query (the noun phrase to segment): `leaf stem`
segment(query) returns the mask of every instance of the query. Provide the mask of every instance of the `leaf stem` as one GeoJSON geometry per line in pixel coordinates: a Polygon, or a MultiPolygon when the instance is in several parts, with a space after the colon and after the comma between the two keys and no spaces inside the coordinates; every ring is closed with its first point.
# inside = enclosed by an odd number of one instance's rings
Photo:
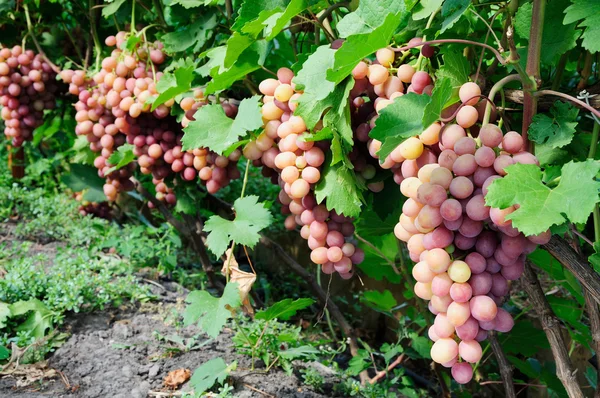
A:
{"type": "MultiPolygon", "coordinates": [[[[428,20],[426,25],[425,30],[429,29],[434,19],[437,14],[441,9],[441,7],[438,7],[430,16],[428,20]]],[[[416,64],[416,70],[421,70],[421,64],[423,57],[422,51],[420,51],[419,54],[416,64]]],[[[426,41],[426,36],[424,35],[422,39],[422,42],[426,41]]]]}
{"type": "Polygon", "coordinates": [[[566,66],[567,61],[569,52],[565,52],[567,53],[562,54],[556,67],[555,73],[552,84],[551,89],[554,90],[558,90],[560,86],[560,84],[564,70],[566,66]]]}
{"type": "Polygon", "coordinates": [[[244,196],[245,191],[247,183],[249,172],[250,160],[247,160],[244,176],[243,183],[241,191],[240,198],[243,198],[244,196]]]}
{"type": "Polygon", "coordinates": [[[45,53],[42,49],[37,39],[33,33],[33,30],[30,16],[27,4],[23,3],[23,8],[25,12],[26,20],[27,24],[28,34],[31,38],[39,53],[53,70],[57,75],[61,70],[53,62],[49,60],[45,53]]]}
{"type": "Polygon", "coordinates": [[[486,105],[484,116],[482,123],[482,127],[489,123],[490,115],[491,117],[492,104],[494,100],[495,95],[508,83],[514,81],[522,81],[520,74],[514,74],[505,77],[500,80],[496,83],[494,85],[491,89],[488,95],[489,100],[486,105]]]}
{"type": "MultiPolygon", "coordinates": [[[[330,330],[333,340],[337,342],[338,340],[337,334],[336,334],[332,324],[331,317],[327,308],[328,307],[324,307],[324,311],[326,318],[329,330],[330,330]]],[[[322,287],[321,282],[321,265],[318,265],[317,268],[316,278],[318,285],[322,287]]]]}
{"type": "Polygon", "coordinates": [[[90,14],[90,25],[92,36],[94,43],[94,47],[96,55],[95,68],[98,71],[100,67],[100,61],[102,53],[102,49],[97,30],[96,21],[96,17],[99,10],[95,8],[95,0],[89,0],[90,14]]]}
{"type": "Polygon", "coordinates": [[[131,22],[130,31],[132,34],[135,33],[135,14],[136,4],[136,0],[132,0],[132,7],[131,18],[131,22]]]}

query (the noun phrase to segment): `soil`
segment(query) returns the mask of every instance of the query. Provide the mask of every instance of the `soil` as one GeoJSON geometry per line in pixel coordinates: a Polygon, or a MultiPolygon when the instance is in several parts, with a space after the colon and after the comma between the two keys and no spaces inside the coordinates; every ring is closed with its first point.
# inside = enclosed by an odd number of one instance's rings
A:
{"type": "MultiPolygon", "coordinates": [[[[333,372],[319,364],[298,364],[296,371],[290,376],[275,368],[266,375],[260,371],[250,371],[250,359],[236,354],[231,343],[232,331],[226,329],[218,338],[211,340],[193,327],[177,328],[169,322],[176,311],[181,311],[185,291],[175,283],[167,282],[160,287],[152,285],[153,292],[160,295],[160,300],[134,307],[127,307],[69,317],[63,328],[71,334],[69,339],[48,358],[48,367],[60,372],[64,376],[38,382],[23,388],[15,388],[17,380],[11,376],[0,379],[0,397],[42,397],[121,398],[144,398],[156,395],[151,392],[169,392],[162,384],[169,371],[185,368],[193,371],[208,360],[219,357],[229,364],[235,360],[238,364],[229,381],[235,388],[234,395],[241,398],[260,397],[283,397],[314,398],[330,396],[317,393],[304,385],[298,371],[300,367],[313,366],[331,382],[325,384],[325,391],[332,389],[333,372]],[[185,338],[197,336],[196,345],[202,347],[188,351],[174,349],[177,345],[157,338],[158,334],[165,336],[175,335],[185,338]]],[[[188,391],[192,388],[186,382],[179,390],[188,391]]]]}
{"type": "MultiPolygon", "coordinates": [[[[237,369],[232,372],[227,382],[235,388],[233,395],[240,398],[267,397],[315,398],[332,396],[332,389],[336,380],[333,371],[318,363],[296,363],[293,375],[289,375],[278,369],[272,369],[266,374],[259,369],[251,371],[251,358],[236,354],[231,341],[232,331],[227,329],[216,339],[210,339],[195,327],[183,327],[177,323],[184,306],[184,299],[188,292],[178,284],[168,281],[148,283],[149,288],[159,299],[136,305],[131,304],[87,314],[68,314],[61,330],[69,335],[68,339],[50,355],[45,363],[37,364],[32,372],[55,375],[50,378],[43,378],[25,386],[21,386],[26,376],[0,375],[0,397],[7,398],[71,397],[84,398],[135,398],[179,396],[181,391],[188,391],[192,389],[189,382],[185,383],[172,396],[163,384],[168,372],[179,369],[188,369],[192,372],[208,360],[220,357],[228,364],[237,361],[237,369]],[[326,382],[323,389],[327,395],[320,394],[303,384],[300,369],[309,366],[313,367],[324,376],[326,382]],[[176,336],[184,339],[195,338],[194,348],[189,350],[160,336],[176,336]]],[[[50,253],[56,250],[57,242],[38,242],[31,251],[50,253]]],[[[29,368],[25,365],[20,365],[21,372],[29,368]]],[[[2,235],[11,235],[4,228],[2,235]]]]}

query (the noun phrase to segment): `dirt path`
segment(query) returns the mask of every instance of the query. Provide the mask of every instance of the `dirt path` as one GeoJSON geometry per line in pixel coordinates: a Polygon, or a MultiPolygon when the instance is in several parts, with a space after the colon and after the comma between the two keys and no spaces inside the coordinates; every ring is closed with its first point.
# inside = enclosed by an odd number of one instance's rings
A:
{"type": "MultiPolygon", "coordinates": [[[[161,295],[160,301],[144,304],[138,307],[120,308],[92,314],[82,314],[70,318],[64,326],[72,335],[48,360],[49,367],[62,372],[71,388],[58,378],[41,382],[19,389],[15,388],[15,379],[11,377],[0,378],[0,397],[32,397],[131,398],[147,398],[152,391],[164,391],[163,380],[170,371],[182,368],[193,370],[212,358],[221,357],[228,364],[237,359],[238,366],[230,381],[235,387],[234,396],[239,397],[299,397],[306,398],[331,396],[316,393],[304,386],[297,374],[290,376],[279,370],[273,370],[268,374],[246,370],[250,367],[249,358],[238,356],[231,345],[231,332],[227,331],[212,341],[201,334],[196,341],[200,348],[185,352],[172,352],[174,344],[159,340],[158,336],[177,335],[185,339],[197,335],[199,331],[193,327],[178,329],[168,322],[175,319],[173,315],[182,308],[182,300],[185,294],[175,283],[165,283],[164,288],[152,287],[155,293],[161,295]]],[[[182,386],[182,391],[191,389],[188,383],[182,386]]],[[[331,382],[324,387],[330,391],[332,386],[331,382]]]]}

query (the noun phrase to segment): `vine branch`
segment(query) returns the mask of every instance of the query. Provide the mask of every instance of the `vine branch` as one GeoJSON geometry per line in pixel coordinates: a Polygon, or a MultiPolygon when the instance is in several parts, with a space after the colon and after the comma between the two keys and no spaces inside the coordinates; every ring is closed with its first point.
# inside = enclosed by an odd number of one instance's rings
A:
{"type": "Polygon", "coordinates": [[[492,330],[488,335],[488,339],[490,343],[492,349],[496,357],[499,367],[500,373],[505,390],[505,396],[508,398],[516,398],[516,395],[513,382],[513,370],[511,365],[508,361],[497,339],[496,332],[492,330]]]}
{"type": "Polygon", "coordinates": [[[536,275],[528,259],[525,264],[524,277],[524,287],[536,312],[539,316],[544,331],[550,344],[551,348],[556,364],[556,368],[557,376],[565,388],[570,398],[583,398],[584,396],[576,379],[576,371],[573,366],[563,338],[560,329],[560,323],[551,308],[547,300],[536,275]]]}

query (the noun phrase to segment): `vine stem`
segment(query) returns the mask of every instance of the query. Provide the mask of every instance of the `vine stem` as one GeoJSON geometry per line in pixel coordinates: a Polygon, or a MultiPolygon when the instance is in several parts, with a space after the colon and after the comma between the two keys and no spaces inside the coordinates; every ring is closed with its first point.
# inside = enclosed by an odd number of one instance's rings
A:
{"type": "Polygon", "coordinates": [[[544,331],[548,339],[556,364],[556,372],[567,393],[570,398],[583,398],[584,396],[576,379],[576,372],[571,361],[560,330],[560,322],[552,310],[547,300],[536,275],[528,259],[525,264],[524,277],[524,287],[540,319],[544,331]]]}
{"type": "Polygon", "coordinates": [[[152,0],[152,2],[154,6],[156,9],[160,23],[163,27],[166,27],[167,25],[166,21],[164,17],[164,14],[161,2],[160,0],[152,0]]]}
{"type": "MultiPolygon", "coordinates": [[[[583,108],[584,108],[594,114],[595,116],[600,118],[600,111],[594,108],[590,105],[585,102],[567,94],[552,90],[540,90],[535,93],[534,96],[537,97],[546,95],[550,95],[559,97],[567,100],[568,101],[578,105],[583,108]]],[[[524,104],[527,102],[525,96],[524,104]]]]}
{"type": "Polygon", "coordinates": [[[513,370],[511,365],[507,359],[497,339],[496,332],[492,330],[487,337],[490,342],[491,347],[496,357],[499,367],[500,373],[505,390],[505,396],[508,398],[516,398],[516,395],[513,382],[513,370]]]}
{"type": "Polygon", "coordinates": [[[26,3],[24,3],[23,8],[25,12],[26,19],[28,31],[28,33],[37,49],[39,54],[40,54],[48,65],[52,68],[55,73],[60,73],[60,68],[50,60],[42,49],[37,39],[33,33],[32,25],[28,7],[26,3]]]}
{"type": "Polygon", "coordinates": [[[226,7],[226,16],[228,21],[231,20],[233,12],[232,0],[227,0],[225,1],[226,7]]]}
{"type": "Polygon", "coordinates": [[[491,51],[502,65],[508,65],[510,62],[504,58],[500,52],[496,49],[488,44],[462,39],[439,39],[437,40],[433,40],[422,42],[417,44],[400,47],[390,47],[390,49],[396,52],[403,52],[413,48],[419,47],[424,45],[439,44],[448,44],[452,43],[459,44],[464,44],[482,47],[491,51]]]}
{"type": "Polygon", "coordinates": [[[136,4],[136,0],[132,0],[132,7],[131,18],[131,22],[130,31],[132,34],[135,33],[135,14],[136,4]]]}
{"type": "MultiPolygon", "coordinates": [[[[533,77],[535,84],[539,86],[540,80],[540,61],[544,20],[546,5],[546,0],[534,0],[532,13],[529,45],[528,49],[526,69],[525,71],[527,75],[533,77]]],[[[523,82],[524,96],[523,118],[522,127],[522,135],[524,142],[524,149],[528,151],[530,148],[530,143],[528,139],[528,129],[534,116],[537,112],[537,97],[531,91],[536,88],[530,81],[523,82]]]]}
{"type": "Polygon", "coordinates": [[[102,53],[102,49],[97,30],[96,21],[96,16],[99,11],[95,7],[95,0],[89,0],[90,12],[90,26],[94,43],[94,46],[96,54],[95,69],[99,71],[100,65],[100,61],[102,53]]]}
{"type": "MultiPolygon", "coordinates": [[[[430,16],[428,20],[426,25],[425,30],[429,29],[432,24],[434,19],[437,14],[441,9],[441,7],[438,7],[430,16]]],[[[422,51],[420,51],[419,54],[416,64],[416,70],[421,70],[421,65],[423,57],[422,51]]],[[[423,39],[423,41],[426,41],[426,37],[424,34],[423,39]]]]}
{"type": "Polygon", "coordinates": [[[484,116],[482,123],[482,127],[489,123],[490,115],[491,117],[492,106],[495,96],[504,86],[510,82],[515,81],[521,81],[521,76],[518,74],[515,74],[504,77],[496,83],[492,87],[488,95],[489,100],[486,105],[484,116]]]}
{"type": "MultiPolygon", "coordinates": [[[[600,130],[600,123],[595,122],[593,127],[590,148],[588,158],[594,159],[596,154],[600,130]]],[[[594,233],[595,243],[600,243],[600,208],[598,203],[594,206],[593,215],[594,233]]],[[[597,368],[600,369],[600,364],[597,368]]]]}

